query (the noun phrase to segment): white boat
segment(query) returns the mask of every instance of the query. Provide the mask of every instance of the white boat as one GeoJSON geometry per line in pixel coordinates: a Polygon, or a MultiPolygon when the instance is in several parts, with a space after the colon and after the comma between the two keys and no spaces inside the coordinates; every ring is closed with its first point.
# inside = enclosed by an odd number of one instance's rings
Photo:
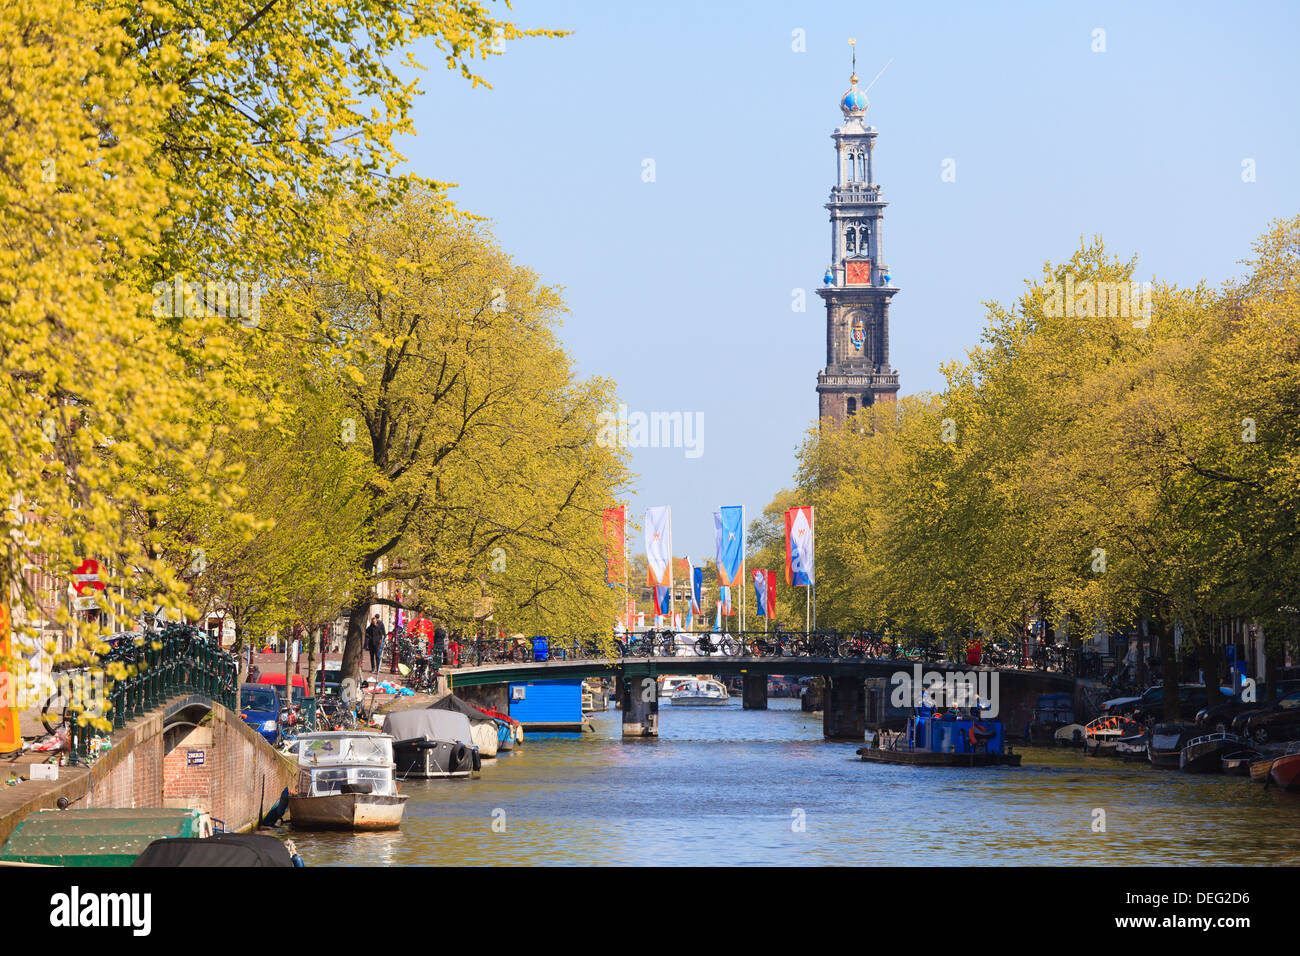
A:
{"type": "Polygon", "coordinates": [[[289,823],[297,829],[379,830],[396,828],[400,825],[407,796],[397,793],[392,737],[386,734],[356,731],[336,731],[302,735],[297,738],[296,753],[299,768],[297,794],[289,797],[289,823]]]}
{"type": "Polygon", "coordinates": [[[671,699],[673,706],[693,706],[726,705],[730,699],[727,689],[721,682],[709,679],[696,679],[679,685],[671,699]]]}
{"type": "Polygon", "coordinates": [[[682,685],[697,680],[697,677],[678,675],[664,675],[659,678],[658,698],[662,700],[671,699],[682,685]]]}

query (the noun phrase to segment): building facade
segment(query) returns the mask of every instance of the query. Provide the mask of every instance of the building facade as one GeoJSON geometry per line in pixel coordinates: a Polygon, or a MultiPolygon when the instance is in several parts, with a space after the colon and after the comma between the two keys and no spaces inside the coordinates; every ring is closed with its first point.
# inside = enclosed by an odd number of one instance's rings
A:
{"type": "Polygon", "coordinates": [[[863,122],[869,103],[853,72],[850,87],[839,100],[845,123],[832,134],[837,160],[836,180],[827,206],[831,228],[831,260],[818,293],[826,305],[826,367],[818,373],[819,421],[844,423],[861,408],[895,398],[899,389],[898,372],[891,368],[889,354],[889,313],[891,298],[898,290],[892,286],[884,254],[883,214],[886,204],[874,179],[873,152],[877,131],[863,122]]]}

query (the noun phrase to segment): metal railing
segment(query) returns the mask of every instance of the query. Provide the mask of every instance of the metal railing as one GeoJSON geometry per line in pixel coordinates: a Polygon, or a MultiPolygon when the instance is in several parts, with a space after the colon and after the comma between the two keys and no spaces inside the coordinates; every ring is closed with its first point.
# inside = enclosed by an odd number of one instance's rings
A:
{"type": "MultiPolygon", "coordinates": [[[[652,658],[712,659],[770,657],[833,660],[874,660],[975,667],[965,654],[950,654],[944,641],[934,637],[903,637],[863,631],[763,632],[677,632],[670,630],[651,631],[607,637],[545,638],[545,648],[530,639],[477,639],[464,642],[448,641],[444,664],[453,668],[541,661],[630,660],[652,658]]],[[[1009,650],[1009,644],[984,648],[977,666],[1035,670],[1072,676],[1079,664],[1077,652],[1060,646],[1034,645],[1009,650]]]]}
{"type": "Polygon", "coordinates": [[[48,712],[54,700],[62,722],[67,727],[70,764],[84,765],[91,761],[90,738],[102,732],[91,723],[97,716],[110,720],[114,731],[173,697],[184,694],[196,694],[235,709],[239,668],[233,655],[224,650],[203,631],[190,625],[171,623],[158,630],[117,635],[109,640],[110,647],[92,664],[55,673],[58,688],[45,705],[48,712]]]}

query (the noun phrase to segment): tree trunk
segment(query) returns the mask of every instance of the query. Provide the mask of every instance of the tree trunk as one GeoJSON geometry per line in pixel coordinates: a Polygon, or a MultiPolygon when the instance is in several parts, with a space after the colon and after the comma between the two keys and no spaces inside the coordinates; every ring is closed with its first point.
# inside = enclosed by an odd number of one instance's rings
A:
{"type": "Polygon", "coordinates": [[[1212,702],[1218,699],[1215,695],[1215,691],[1221,685],[1221,670],[1222,656],[1218,651],[1214,641],[1216,626],[1212,623],[1204,632],[1197,635],[1201,668],[1207,691],[1208,699],[1212,702]]]}
{"type": "Polygon", "coordinates": [[[1137,628],[1136,641],[1137,648],[1135,658],[1135,679],[1137,688],[1140,692],[1145,689],[1147,682],[1147,666],[1146,662],[1150,621],[1149,617],[1143,615],[1137,628]]]}
{"type": "Polygon", "coordinates": [[[349,612],[347,634],[341,664],[341,676],[353,678],[359,688],[365,625],[372,604],[370,591],[366,590],[364,594],[357,595],[349,612]]]}
{"type": "Polygon", "coordinates": [[[1175,656],[1173,628],[1165,608],[1158,608],[1157,613],[1157,629],[1162,672],[1164,715],[1166,721],[1179,721],[1179,694],[1178,666],[1175,656]]]}

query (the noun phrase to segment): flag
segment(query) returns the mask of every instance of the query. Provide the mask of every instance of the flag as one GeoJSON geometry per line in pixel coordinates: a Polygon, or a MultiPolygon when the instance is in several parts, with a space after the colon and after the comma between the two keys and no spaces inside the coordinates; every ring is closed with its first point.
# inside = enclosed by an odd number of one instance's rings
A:
{"type": "Polygon", "coordinates": [[[703,576],[703,568],[692,568],[691,575],[691,607],[694,613],[701,613],[702,590],[703,576]]]}
{"type": "Polygon", "coordinates": [[[718,575],[720,584],[722,580],[722,524],[720,512],[716,511],[713,514],[715,529],[715,566],[718,570],[718,575]]]}
{"type": "Polygon", "coordinates": [[[670,587],[672,582],[671,541],[671,515],[669,506],[661,506],[648,509],[645,515],[645,548],[647,559],[647,585],[655,587],[670,587]]]}
{"type": "Polygon", "coordinates": [[[743,506],[724,506],[718,512],[719,522],[717,528],[720,552],[718,566],[720,583],[729,587],[741,586],[741,571],[743,560],[744,532],[743,525],[743,506]]]}
{"type": "Polygon", "coordinates": [[[785,532],[787,556],[786,569],[786,582],[795,586],[811,586],[814,582],[814,533],[813,510],[811,506],[788,509],[785,513],[785,532]]]}
{"type": "Polygon", "coordinates": [[[722,603],[720,599],[716,603],[716,610],[713,631],[718,633],[721,629],[722,609],[722,603]]]}
{"type": "Polygon", "coordinates": [[[671,588],[667,586],[657,586],[655,589],[655,602],[656,612],[660,614],[668,614],[670,606],[670,594],[671,588]]]}
{"type": "Polygon", "coordinates": [[[611,586],[624,583],[626,575],[625,556],[625,510],[623,506],[603,509],[603,525],[605,545],[606,574],[605,581],[611,586]]]}
{"type": "Polygon", "coordinates": [[[722,609],[722,613],[729,617],[733,612],[731,598],[731,588],[723,585],[720,589],[720,596],[722,609]]]}
{"type": "Polygon", "coordinates": [[[755,590],[757,614],[761,616],[772,617],[774,612],[775,598],[775,576],[764,570],[754,570],[753,575],[753,581],[755,590]]]}
{"type": "MultiPolygon", "coordinates": [[[[688,604],[685,614],[685,622],[684,629],[688,631],[692,629],[694,615],[691,606],[688,604]]],[[[680,614],[678,616],[680,619],[680,614]]]]}

